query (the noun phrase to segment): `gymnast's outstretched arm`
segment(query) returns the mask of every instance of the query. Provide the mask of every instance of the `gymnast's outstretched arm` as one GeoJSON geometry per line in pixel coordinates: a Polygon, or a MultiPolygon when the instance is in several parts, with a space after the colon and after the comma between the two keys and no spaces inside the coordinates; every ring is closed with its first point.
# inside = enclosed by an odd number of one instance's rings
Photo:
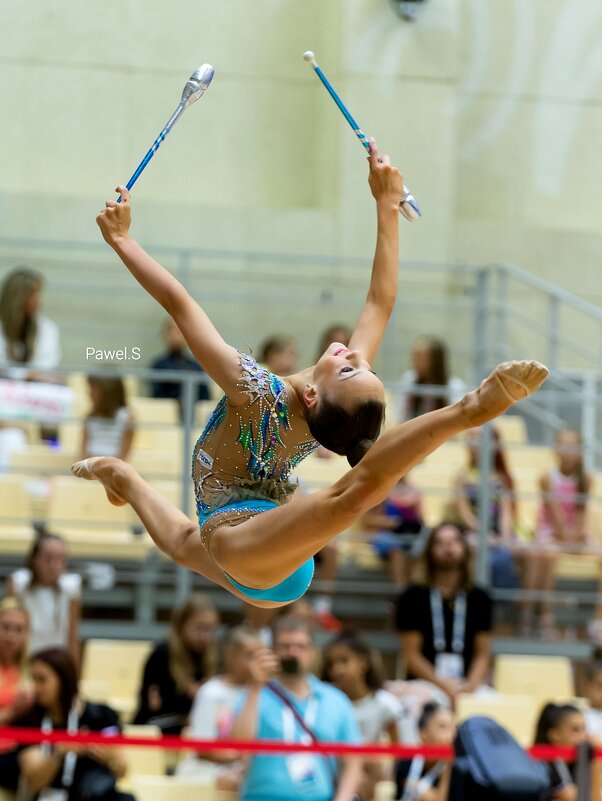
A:
{"type": "Polygon", "coordinates": [[[393,310],[396,300],[398,273],[398,236],[399,204],[404,194],[404,181],[398,169],[392,166],[387,155],[380,157],[375,140],[371,140],[371,154],[369,158],[370,169],[369,182],[377,207],[377,240],[370,284],[365,305],[350,340],[349,346],[350,350],[359,350],[365,359],[371,362],[376,355],[387,324],[393,310]]]}
{"type": "Polygon", "coordinates": [[[130,195],[126,187],[120,186],[116,189],[121,195],[121,204],[107,200],[106,207],[96,219],[105,240],[140,284],[172,317],[185,338],[195,358],[212,378],[221,386],[233,405],[245,402],[245,396],[239,391],[240,367],[238,352],[223,339],[205,312],[174,276],[147,253],[129,234],[131,219],[130,195]]]}

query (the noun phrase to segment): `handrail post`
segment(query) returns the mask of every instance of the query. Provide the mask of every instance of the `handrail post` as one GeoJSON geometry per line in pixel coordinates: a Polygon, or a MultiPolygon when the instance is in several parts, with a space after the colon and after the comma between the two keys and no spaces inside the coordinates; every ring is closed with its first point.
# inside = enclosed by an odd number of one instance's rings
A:
{"type": "Polygon", "coordinates": [[[491,501],[491,478],[493,459],[492,436],[491,425],[487,422],[481,430],[479,453],[479,480],[477,513],[478,511],[478,543],[476,573],[477,582],[484,586],[489,586],[491,581],[491,565],[489,554],[490,513],[491,501]]]}
{"type": "Polygon", "coordinates": [[[474,322],[475,326],[474,333],[474,351],[475,355],[474,364],[474,370],[475,374],[473,377],[474,384],[478,384],[483,377],[487,369],[487,314],[489,279],[488,269],[484,267],[478,270],[476,275],[474,322]]]}
{"type": "MultiPolygon", "coordinates": [[[[183,438],[182,469],[182,486],[181,509],[185,515],[189,517],[189,493],[190,489],[189,476],[189,461],[192,448],[192,432],[194,421],[196,386],[195,378],[199,375],[191,372],[183,377],[182,388],[183,438]]],[[[190,593],[192,584],[192,576],[189,570],[183,567],[178,567],[176,585],[176,603],[182,604],[190,593]]]]}

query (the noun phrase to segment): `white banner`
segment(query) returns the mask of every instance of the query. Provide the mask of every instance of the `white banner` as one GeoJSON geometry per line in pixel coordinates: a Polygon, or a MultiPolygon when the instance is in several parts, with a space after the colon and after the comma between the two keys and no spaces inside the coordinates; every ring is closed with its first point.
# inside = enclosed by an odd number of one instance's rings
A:
{"type": "Polygon", "coordinates": [[[59,422],[72,416],[74,394],[72,389],[61,385],[38,382],[0,379],[0,420],[34,421],[44,423],[59,422]]]}

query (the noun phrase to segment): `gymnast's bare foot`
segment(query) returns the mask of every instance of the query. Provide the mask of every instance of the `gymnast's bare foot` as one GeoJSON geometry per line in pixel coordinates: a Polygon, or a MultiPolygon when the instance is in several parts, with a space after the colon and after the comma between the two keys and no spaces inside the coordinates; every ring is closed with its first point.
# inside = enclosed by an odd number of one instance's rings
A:
{"type": "Polygon", "coordinates": [[[122,506],[128,503],[111,489],[111,478],[115,472],[115,467],[119,464],[121,464],[121,460],[111,457],[91,457],[75,463],[71,467],[71,471],[78,477],[90,480],[97,480],[101,482],[105,488],[108,499],[114,506],[122,506]]]}
{"type": "Polygon", "coordinates": [[[546,366],[536,361],[512,361],[500,364],[481,384],[477,389],[470,393],[463,399],[464,411],[469,417],[472,426],[478,426],[493,419],[501,414],[514,404],[537,391],[550,374],[546,366]]]}

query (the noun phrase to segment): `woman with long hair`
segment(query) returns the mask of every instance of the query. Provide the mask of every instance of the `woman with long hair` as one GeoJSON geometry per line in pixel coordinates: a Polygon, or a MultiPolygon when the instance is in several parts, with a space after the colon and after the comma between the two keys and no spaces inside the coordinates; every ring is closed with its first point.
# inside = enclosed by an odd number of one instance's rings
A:
{"type": "Polygon", "coordinates": [[[303,596],[313,577],[313,555],[366,511],[383,500],[400,477],[451,436],[493,418],[538,388],[549,371],[537,362],[513,362],[500,365],[481,386],[458,403],[387,432],[375,445],[384,417],[384,387],[371,367],[395,303],[398,267],[398,231],[399,203],[404,196],[403,177],[371,144],[369,183],[376,201],[378,222],[376,251],[368,297],[348,347],[334,342],[315,365],[283,379],[258,366],[254,359],[227,344],[190,294],[130,237],[130,197],[126,187],[118,187],[122,202],[108,201],[97,220],[105,239],[144,288],[171,314],[200,363],[225,392],[194,448],[193,465],[198,525],[164,499],[128,465],[114,458],[91,458],[72,466],[76,476],[102,481],[113,504],[131,503],[157,546],[178,563],[195,570],[236,595],[259,606],[282,606],[303,596]],[[353,468],[332,487],[286,503],[295,488],[289,477],[297,465],[319,445],[346,456],[353,468]]]}
{"type": "Polygon", "coordinates": [[[422,336],[414,341],[411,352],[411,360],[412,368],[401,376],[399,390],[399,419],[408,420],[428,412],[458,401],[464,395],[466,388],[461,380],[449,375],[447,348],[442,341],[434,337],[422,336]],[[440,392],[436,390],[421,391],[422,387],[441,387],[440,392]]]}
{"type": "Polygon", "coordinates": [[[91,408],[84,422],[81,450],[82,458],[101,455],[111,456],[126,460],[132,447],[134,435],[134,417],[127,404],[125,385],[122,379],[96,376],[88,376],[88,380],[91,408]]]}
{"type": "Polygon", "coordinates": [[[218,662],[218,614],[209,596],[199,593],[190,596],[188,600],[174,611],[168,640],[157,645],[145,664],[139,696],[139,706],[134,720],[136,724],[157,723],[165,732],[179,733],[186,724],[193,701],[201,684],[217,672],[218,662]]]}
{"type": "Polygon", "coordinates": [[[7,594],[17,596],[28,611],[31,627],[30,652],[50,647],[63,647],[69,650],[75,662],[79,664],[79,626],[81,615],[81,578],[78,574],[67,572],[67,547],[63,537],[50,533],[43,533],[36,537],[28,555],[25,567],[14,572],[9,578],[7,584],[7,594]]]}
{"type": "MultiPolygon", "coordinates": [[[[85,746],[76,744],[42,745],[17,747],[12,755],[18,766],[23,786],[34,798],[61,798],[67,801],[80,801],[85,798],[92,798],[98,801],[133,801],[133,797],[116,789],[116,781],[126,774],[126,764],[119,749],[104,745],[85,746]]],[[[67,730],[71,733],[92,732],[113,735],[120,732],[119,714],[106,705],[87,702],[79,696],[76,665],[65,649],[51,648],[34,653],[30,659],[29,666],[33,687],[33,704],[30,710],[14,721],[12,725],[18,727],[37,728],[49,733],[55,729],[67,730]]]]}
{"type": "Polygon", "coordinates": [[[8,725],[16,717],[24,712],[30,705],[32,696],[28,684],[27,663],[29,632],[29,616],[27,610],[18,599],[8,597],[0,601],[0,725],[8,725]]]}

